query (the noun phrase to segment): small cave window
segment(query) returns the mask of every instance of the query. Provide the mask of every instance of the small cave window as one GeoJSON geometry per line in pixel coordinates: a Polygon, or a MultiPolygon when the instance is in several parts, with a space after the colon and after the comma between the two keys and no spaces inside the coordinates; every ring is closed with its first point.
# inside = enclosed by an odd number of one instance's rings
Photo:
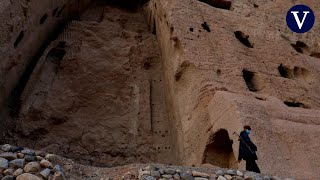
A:
{"type": "Polygon", "coordinates": [[[15,49],[20,43],[24,37],[24,31],[21,31],[16,40],[14,44],[15,49]]]}
{"type": "Polygon", "coordinates": [[[56,17],[60,17],[62,14],[62,13],[64,10],[66,6],[65,4],[56,14],[56,17]]]}
{"type": "Polygon", "coordinates": [[[312,57],[319,58],[320,60],[320,53],[314,52],[312,52],[310,56],[312,57]]]}
{"type": "Polygon", "coordinates": [[[239,31],[235,31],[234,33],[236,38],[244,45],[249,48],[253,48],[253,46],[251,42],[249,40],[249,36],[244,34],[243,32],[239,31]]]}
{"type": "Polygon", "coordinates": [[[52,16],[56,16],[59,9],[59,7],[55,8],[52,12],[52,16]]]}
{"type": "Polygon", "coordinates": [[[249,90],[254,92],[257,91],[256,86],[255,88],[255,84],[253,80],[254,80],[255,73],[252,72],[245,69],[243,69],[242,74],[243,72],[243,77],[249,90]]]}
{"type": "Polygon", "coordinates": [[[285,78],[294,78],[291,76],[293,76],[291,71],[290,68],[287,67],[282,64],[278,67],[278,70],[281,76],[285,78]]]}
{"type": "Polygon", "coordinates": [[[284,101],[284,104],[288,106],[289,107],[296,107],[305,108],[309,109],[309,107],[304,104],[300,102],[290,101],[284,101]]]}
{"type": "Polygon", "coordinates": [[[206,146],[203,158],[203,164],[210,164],[224,168],[232,168],[236,167],[237,163],[236,159],[234,155],[232,146],[233,142],[230,138],[227,130],[223,129],[220,129],[210,137],[209,142],[206,146]]]}
{"type": "Polygon", "coordinates": [[[153,22],[153,27],[152,34],[155,35],[156,35],[156,23],[155,18],[153,22]]]}
{"type": "Polygon", "coordinates": [[[45,23],[46,19],[47,21],[48,15],[46,14],[42,16],[40,20],[40,24],[41,24],[45,23]]]}
{"type": "Polygon", "coordinates": [[[308,52],[309,50],[309,49],[308,45],[303,42],[299,41],[297,41],[296,44],[291,44],[292,47],[298,52],[303,54],[308,52]]]}
{"type": "Polygon", "coordinates": [[[227,10],[231,10],[232,3],[231,0],[199,0],[199,1],[207,4],[213,7],[227,10]]]}
{"type": "Polygon", "coordinates": [[[150,62],[145,62],[144,65],[143,65],[145,70],[149,70],[151,66],[150,62]]]}
{"type": "Polygon", "coordinates": [[[190,27],[192,28],[189,28],[190,32],[194,32],[194,28],[190,27]]]}
{"type": "Polygon", "coordinates": [[[206,23],[208,22],[203,22],[201,25],[203,29],[207,31],[207,32],[211,32],[210,26],[206,23]]]}

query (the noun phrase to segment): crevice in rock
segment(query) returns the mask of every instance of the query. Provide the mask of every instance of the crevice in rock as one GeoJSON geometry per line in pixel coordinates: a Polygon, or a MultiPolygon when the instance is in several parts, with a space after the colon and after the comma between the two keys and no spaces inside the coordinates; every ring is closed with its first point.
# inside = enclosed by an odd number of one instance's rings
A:
{"type": "Polygon", "coordinates": [[[16,40],[14,44],[15,49],[20,43],[24,37],[24,31],[21,31],[16,40]]]}
{"type": "Polygon", "coordinates": [[[48,16],[49,15],[45,14],[41,17],[40,22],[40,24],[46,23],[44,22],[47,20],[48,16]]]}
{"type": "Polygon", "coordinates": [[[56,16],[59,9],[59,7],[55,8],[52,12],[52,16],[56,16]]]}
{"type": "Polygon", "coordinates": [[[234,33],[236,38],[244,45],[249,48],[253,48],[253,44],[249,41],[249,36],[244,34],[243,32],[239,31],[235,31],[235,33],[234,33]]]}
{"type": "Polygon", "coordinates": [[[186,61],[184,61],[179,67],[175,74],[175,80],[178,81],[180,80],[182,76],[185,71],[190,65],[190,63],[186,61]]]}
{"type": "Polygon", "coordinates": [[[56,17],[61,17],[62,13],[66,7],[66,5],[65,5],[56,13],[56,17]]]}
{"type": "Polygon", "coordinates": [[[230,10],[232,6],[232,1],[228,0],[199,0],[199,1],[207,4],[213,7],[223,9],[230,10]]]}

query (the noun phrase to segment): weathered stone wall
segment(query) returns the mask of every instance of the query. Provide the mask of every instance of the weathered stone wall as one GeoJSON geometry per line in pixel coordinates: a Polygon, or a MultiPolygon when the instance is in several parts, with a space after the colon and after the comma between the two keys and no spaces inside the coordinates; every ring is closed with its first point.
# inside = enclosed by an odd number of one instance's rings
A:
{"type": "MultiPolygon", "coordinates": [[[[255,114],[246,111],[247,115],[255,119],[264,119],[258,122],[245,120],[238,116],[238,111],[234,107],[224,106],[220,107],[219,101],[215,101],[212,105],[208,106],[217,91],[226,91],[251,97],[265,98],[270,97],[278,99],[277,103],[273,102],[269,105],[287,113],[282,113],[281,118],[290,125],[294,118],[302,120],[307,118],[287,111],[281,107],[286,106],[293,111],[304,111],[318,117],[316,110],[320,107],[319,100],[319,74],[320,62],[317,55],[318,43],[319,24],[317,23],[312,31],[303,35],[293,34],[286,26],[285,17],[287,10],[295,4],[291,2],[257,1],[253,2],[241,1],[233,1],[231,8],[225,8],[196,1],[180,1],[152,0],[149,5],[151,14],[149,18],[150,24],[155,24],[163,58],[166,88],[168,93],[167,99],[171,120],[176,123],[177,146],[176,153],[180,163],[189,165],[202,163],[206,145],[210,140],[210,136],[222,128],[226,128],[234,142],[234,155],[237,159],[237,138],[231,134],[235,131],[239,133],[245,123],[252,126],[254,130],[253,140],[259,145],[260,164],[263,172],[285,175],[299,176],[298,169],[292,170],[303,155],[296,155],[299,151],[310,151],[319,150],[318,146],[305,146],[304,150],[298,148],[298,143],[293,146],[288,144],[289,139],[284,138],[291,128],[277,133],[268,133],[270,128],[278,129],[279,126],[272,123],[273,115],[261,113],[255,114]],[[290,158],[280,160],[282,168],[271,168],[269,160],[275,157],[286,158],[288,154],[290,158]],[[269,144],[282,144],[275,152],[271,151],[269,144]],[[295,155],[283,151],[291,147],[295,155]],[[265,140],[269,143],[258,143],[265,140]]],[[[310,167],[305,175],[311,178],[320,176],[314,168],[318,162],[319,156],[312,153],[313,160],[306,158],[303,163],[310,167]]],[[[293,129],[310,128],[309,138],[318,133],[311,129],[317,128],[318,122],[313,123],[292,124],[293,129]]],[[[319,9],[318,4],[308,1],[302,1],[314,9],[319,9]]],[[[303,137],[290,134],[298,142],[302,141],[303,137]]],[[[310,138],[307,144],[314,144],[315,140],[310,138]]],[[[253,108],[256,102],[252,102],[248,107],[253,108]]],[[[238,165],[243,168],[242,164],[238,165]]]]}
{"type": "Polygon", "coordinates": [[[60,35],[47,49],[36,66],[24,91],[21,99],[22,103],[16,130],[19,145],[27,146],[34,143],[35,148],[41,148],[53,153],[64,155],[84,164],[89,164],[101,166],[114,166],[130,163],[156,161],[166,163],[171,162],[174,156],[170,153],[173,146],[171,142],[171,127],[168,120],[166,109],[161,59],[155,35],[150,32],[142,12],[138,9],[123,9],[100,2],[93,5],[76,20],[72,21],[60,35]]]}
{"type": "MultiPolygon", "coordinates": [[[[0,9],[0,18],[1,22],[0,29],[0,52],[2,59],[0,65],[0,104],[1,108],[0,115],[0,120],[1,128],[6,128],[7,124],[13,122],[8,117],[8,112],[14,114],[18,114],[18,110],[20,105],[20,96],[37,61],[50,41],[54,39],[61,31],[67,21],[80,15],[78,14],[85,9],[90,2],[90,0],[83,0],[79,1],[75,0],[69,0],[31,1],[27,0],[13,1],[5,0],[1,2],[0,9]]],[[[3,129],[1,134],[5,132],[3,129]]]]}

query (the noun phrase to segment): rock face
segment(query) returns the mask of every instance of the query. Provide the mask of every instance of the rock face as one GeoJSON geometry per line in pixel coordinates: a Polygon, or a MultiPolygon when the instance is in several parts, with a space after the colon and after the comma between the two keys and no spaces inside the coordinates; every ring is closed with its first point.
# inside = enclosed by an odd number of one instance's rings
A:
{"type": "MultiPolygon", "coordinates": [[[[152,15],[148,18],[151,24],[155,24],[163,60],[168,101],[170,105],[168,114],[173,116],[174,127],[178,127],[176,131],[178,157],[181,164],[196,165],[206,163],[224,167],[231,167],[244,169],[244,163],[238,164],[236,160],[238,153],[238,138],[232,132],[240,133],[244,124],[250,125],[253,129],[252,140],[258,145],[258,163],[263,172],[301,178],[308,178],[312,179],[320,176],[319,172],[316,167],[320,166],[320,156],[316,154],[320,147],[320,143],[315,138],[320,135],[319,124],[319,92],[319,75],[320,61],[314,54],[318,54],[319,24],[306,36],[298,36],[290,31],[286,26],[285,17],[289,7],[294,6],[292,2],[259,1],[254,4],[242,1],[234,1],[230,10],[223,9],[204,3],[196,1],[164,0],[152,0],[149,4],[149,9],[152,15]],[[165,19],[156,18],[154,23],[152,17],[160,17],[165,19]]],[[[317,10],[317,5],[309,1],[302,1],[317,10]]],[[[319,16],[319,10],[315,13],[319,16]]]]}
{"type": "MultiPolygon", "coordinates": [[[[7,106],[10,115],[14,115],[17,111],[19,104],[19,95],[23,89],[28,78],[27,76],[32,72],[32,68],[37,61],[37,54],[41,54],[45,46],[60,30],[61,26],[69,17],[77,14],[87,7],[90,0],[85,0],[75,1],[71,0],[59,1],[49,0],[43,3],[38,3],[34,1],[19,1],[2,0],[0,6],[0,18],[1,22],[0,29],[0,54],[2,58],[2,61],[0,65],[0,107],[7,106]]],[[[5,124],[7,126],[0,126],[1,132],[5,132],[5,128],[12,125],[7,113],[1,108],[0,116],[1,118],[1,124],[5,124]]],[[[2,138],[6,138],[5,134],[1,134],[2,138]]]]}
{"type": "MultiPolygon", "coordinates": [[[[80,17],[80,21],[73,21],[58,38],[48,48],[38,63],[22,95],[22,104],[20,113],[21,127],[20,131],[26,136],[39,133],[39,129],[44,132],[44,136],[38,139],[37,147],[56,154],[65,155],[84,164],[91,164],[90,158],[94,158],[93,165],[104,165],[113,166],[136,162],[160,161],[168,163],[174,160],[171,150],[171,128],[167,115],[164,95],[162,66],[156,36],[150,32],[142,11],[132,11],[123,10],[106,5],[92,7],[80,17]]],[[[19,144],[26,146],[34,140],[22,138],[19,144]]]]}
{"type": "MultiPolygon", "coordinates": [[[[17,140],[18,145],[36,144],[37,148],[69,157],[83,164],[115,166],[128,163],[152,161],[188,165],[210,164],[227,168],[244,169],[244,163],[237,164],[238,138],[233,132],[239,133],[246,123],[253,128],[252,140],[258,145],[259,165],[263,172],[280,176],[292,176],[301,179],[317,179],[320,175],[319,137],[320,113],[320,78],[319,23],[306,35],[293,34],[286,26],[285,17],[289,8],[294,5],[293,1],[279,1],[261,0],[257,1],[205,0],[151,0],[136,10],[132,3],[139,1],[102,2],[92,3],[87,12],[81,7],[90,1],[64,1],[70,3],[64,10],[63,2],[32,3],[4,0],[0,9],[0,18],[4,20],[1,26],[1,51],[3,59],[0,65],[0,103],[8,99],[7,111],[0,114],[6,121],[0,122],[9,135],[4,134],[8,141],[17,140]],[[35,57],[33,67],[27,68],[40,46],[48,37],[59,22],[67,21],[75,11],[76,16],[53,42],[35,57]],[[11,12],[17,12],[16,19],[9,18],[11,12]],[[35,19],[40,27],[33,27],[35,19]],[[18,81],[24,71],[24,78],[18,81]],[[16,90],[12,91],[17,83],[16,90]]],[[[7,153],[0,156],[9,160],[17,158],[9,145],[1,149],[7,153]]],[[[41,160],[34,154],[27,153],[22,157],[27,161],[41,160]]],[[[161,176],[178,178],[175,172],[159,172],[161,176]]],[[[302,0],[313,9],[318,9],[318,3],[302,0]]],[[[234,170],[230,176],[215,174],[221,179],[228,179],[238,173],[234,170]]],[[[191,178],[191,173],[177,175],[191,178]]],[[[148,172],[145,178],[155,178],[148,172]]],[[[320,16],[319,11],[315,11],[316,17],[320,16]]],[[[158,177],[159,173],[151,172],[158,177]]]]}

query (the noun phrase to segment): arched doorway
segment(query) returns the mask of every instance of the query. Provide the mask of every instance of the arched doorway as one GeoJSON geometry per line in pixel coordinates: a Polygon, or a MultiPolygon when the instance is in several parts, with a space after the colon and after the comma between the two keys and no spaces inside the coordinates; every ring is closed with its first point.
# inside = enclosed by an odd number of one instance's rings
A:
{"type": "Polygon", "coordinates": [[[233,152],[232,146],[233,142],[229,137],[228,131],[224,129],[220,129],[215,133],[210,136],[210,140],[206,147],[203,158],[203,164],[210,164],[221,167],[226,168],[234,168],[237,166],[237,162],[233,152]]]}

